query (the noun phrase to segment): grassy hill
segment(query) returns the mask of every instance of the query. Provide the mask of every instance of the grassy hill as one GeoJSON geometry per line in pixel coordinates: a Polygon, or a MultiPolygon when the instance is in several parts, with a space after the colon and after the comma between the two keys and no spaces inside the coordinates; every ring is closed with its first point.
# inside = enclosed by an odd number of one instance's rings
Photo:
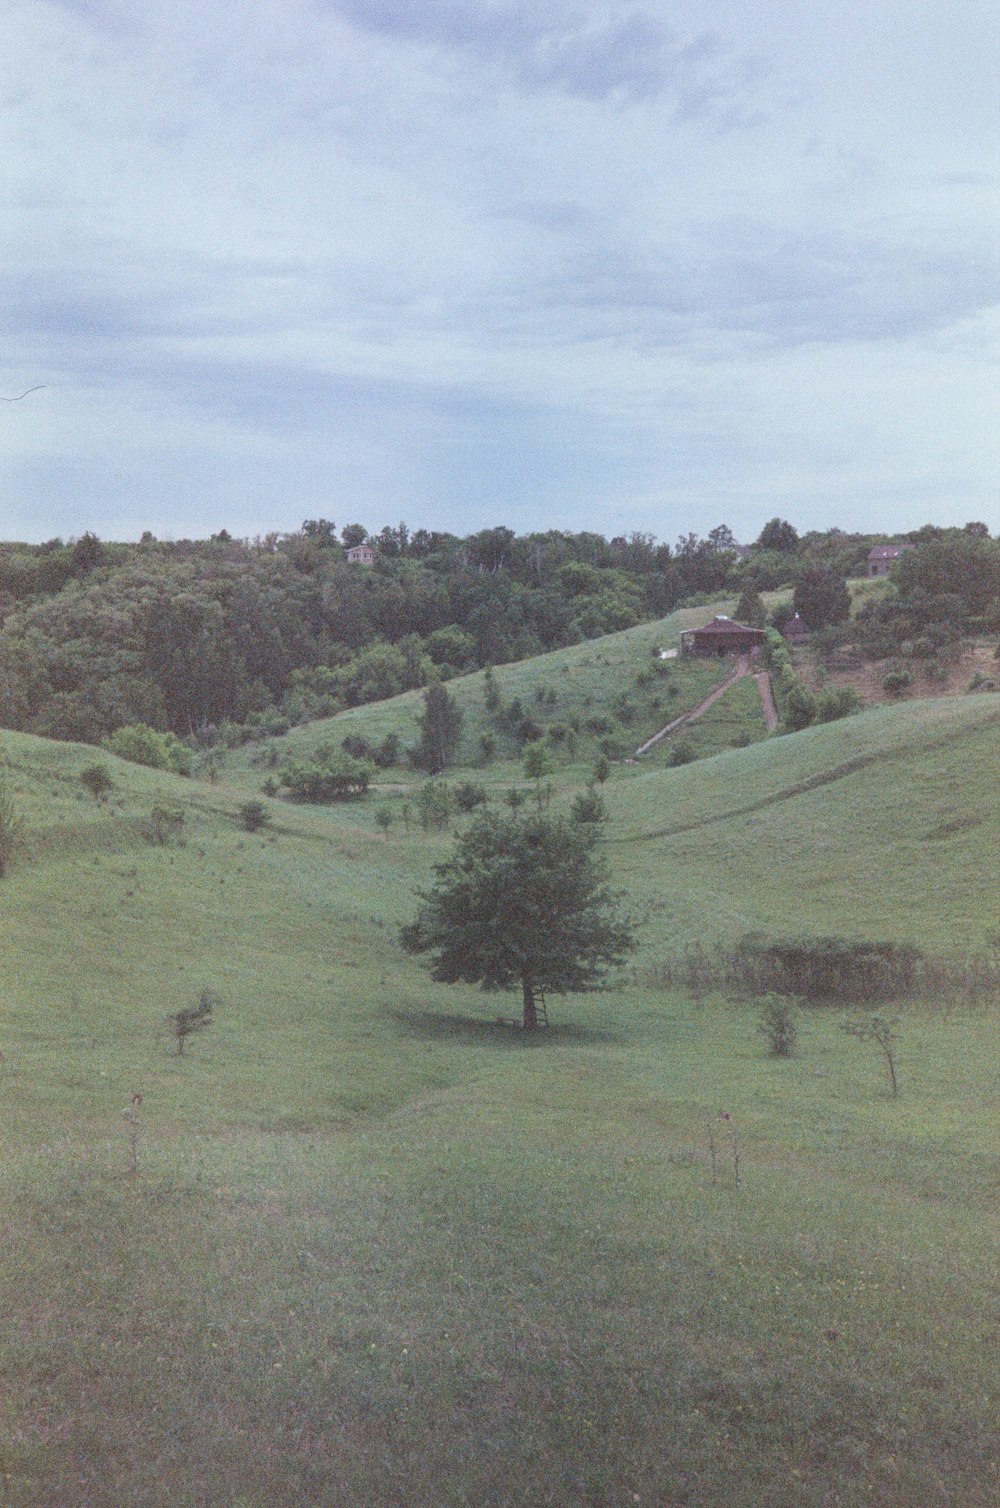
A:
{"type": "MultiPolygon", "coordinates": [[[[102,806],[78,785],[93,749],[0,734],[0,776],[23,822],[22,846],[0,888],[4,1220],[0,1499],[13,1505],[530,1504],[993,1504],[1000,1490],[996,1358],[996,1004],[921,999],[898,1008],[900,1098],[888,1095],[878,1054],[841,1031],[844,1007],[804,1010],[799,1051],[787,1062],[767,1057],[755,1007],[661,986],[661,963],[690,943],[728,942],[749,929],[887,937],[946,954],[988,951],[996,942],[998,697],[980,696],[895,706],[677,767],[619,765],[607,783],[607,850],[617,882],[646,921],[634,967],[613,991],[551,1004],[554,1026],[534,1039],[493,1027],[497,998],[433,984],[395,940],[449,838],[395,822],[386,839],[373,821],[380,801],[398,813],[418,776],[397,770],[374,801],[324,809],[270,801],[271,825],[251,836],[237,811],[263,774],[241,751],[213,785],[106,760],[115,788],[102,806]],[[219,997],[213,1027],[177,1058],[164,1021],[208,989],[219,997]],[[179,842],[148,840],[155,805],[183,811],[179,842]],[[138,1092],[138,1177],[130,1175],[130,1100],[138,1092]]],[[[555,715],[603,716],[665,635],[659,625],[496,672],[504,699],[556,686],[555,715]]],[[[298,750],[351,726],[373,738],[412,726],[412,697],[289,734],[298,750]]],[[[578,789],[593,751],[581,742],[553,777],[557,809],[578,789]]],[[[468,709],[466,757],[476,761],[483,677],[452,683],[468,709]]],[[[519,774],[512,751],[486,770],[469,768],[497,800],[519,774]]]]}
{"type": "MultiPolygon", "coordinates": [[[[573,731],[573,739],[561,745],[557,761],[569,779],[578,780],[588,772],[603,742],[615,757],[626,757],[673,718],[694,708],[731,668],[723,661],[660,659],[660,650],[677,651],[682,630],[705,621],[710,609],[681,609],[665,619],[497,668],[491,675],[502,705],[507,710],[515,700],[544,735],[554,724],[573,731]]],[[[265,748],[240,749],[229,756],[225,768],[226,781],[257,789],[266,773],[268,758],[308,758],[318,749],[358,732],[377,744],[389,734],[397,734],[404,748],[416,742],[423,692],[411,691],[381,703],[361,706],[297,728],[265,748]]],[[[476,769],[484,764],[480,740],[485,733],[496,741],[491,778],[511,778],[519,768],[522,741],[511,736],[487,709],[487,672],[479,672],[450,681],[447,688],[463,711],[463,725],[458,764],[476,769]]],[[[422,778],[407,771],[404,763],[386,777],[392,784],[422,778]]],[[[759,699],[746,723],[756,731],[763,728],[759,699]]],[[[724,747],[731,739],[722,734],[713,747],[724,747]]]]}

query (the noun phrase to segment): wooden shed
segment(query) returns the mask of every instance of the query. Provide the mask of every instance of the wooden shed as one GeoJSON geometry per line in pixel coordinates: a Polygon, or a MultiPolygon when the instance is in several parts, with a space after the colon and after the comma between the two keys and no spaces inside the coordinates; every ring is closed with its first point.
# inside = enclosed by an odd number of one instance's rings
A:
{"type": "Polygon", "coordinates": [[[765,641],[764,630],[741,624],[723,615],[719,615],[702,628],[684,631],[681,635],[681,649],[683,654],[722,657],[728,654],[756,654],[765,641]]]}

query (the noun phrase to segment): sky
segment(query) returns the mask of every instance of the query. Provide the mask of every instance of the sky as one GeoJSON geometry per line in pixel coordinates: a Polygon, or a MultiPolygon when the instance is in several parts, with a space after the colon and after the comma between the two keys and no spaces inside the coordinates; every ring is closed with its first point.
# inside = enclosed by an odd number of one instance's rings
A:
{"type": "Polygon", "coordinates": [[[487,526],[653,533],[660,541],[725,523],[746,543],[775,515],[806,529],[893,531],[978,520],[1000,527],[997,333],[1000,11],[985,0],[337,0],[7,0],[0,74],[0,330],[0,539],[183,537],[296,530],[305,518],[469,532],[487,526]]]}

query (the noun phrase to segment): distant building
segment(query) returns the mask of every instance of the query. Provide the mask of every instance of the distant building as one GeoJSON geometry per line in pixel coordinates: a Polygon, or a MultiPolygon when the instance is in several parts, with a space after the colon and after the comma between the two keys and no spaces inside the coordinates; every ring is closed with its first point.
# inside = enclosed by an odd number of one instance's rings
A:
{"type": "Polygon", "coordinates": [[[681,632],[681,654],[721,657],[731,653],[756,654],[765,641],[764,631],[741,624],[721,614],[702,628],[681,632]]]}
{"type": "Polygon", "coordinates": [[[802,643],[811,636],[811,631],[799,614],[795,612],[792,618],[787,621],[782,630],[784,637],[792,643],[802,643]]]}
{"type": "Polygon", "coordinates": [[[887,575],[891,567],[901,556],[905,552],[916,547],[911,543],[878,545],[870,550],[867,563],[867,574],[869,578],[879,577],[887,575]]]}
{"type": "Polygon", "coordinates": [[[376,558],[376,551],[369,543],[363,543],[349,548],[346,552],[347,563],[355,563],[368,565],[373,564],[376,558]]]}

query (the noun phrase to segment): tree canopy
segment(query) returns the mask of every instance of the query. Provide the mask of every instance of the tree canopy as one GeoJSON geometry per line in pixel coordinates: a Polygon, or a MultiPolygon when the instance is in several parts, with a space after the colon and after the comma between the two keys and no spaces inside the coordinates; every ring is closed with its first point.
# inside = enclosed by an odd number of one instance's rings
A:
{"type": "Polygon", "coordinates": [[[459,837],[450,858],[435,867],[436,883],[420,897],[422,903],[416,919],[402,930],[401,940],[408,953],[431,953],[431,977],[445,983],[478,983],[486,990],[521,989],[525,1030],[537,1026],[536,1000],[540,993],[578,993],[596,988],[610,969],[623,963],[635,945],[635,922],[617,913],[617,896],[609,889],[605,867],[596,852],[598,834],[594,826],[536,813],[526,816],[483,812],[459,837]]]}
{"type": "Polygon", "coordinates": [[[843,577],[821,566],[808,568],[801,573],[795,588],[793,601],[794,609],[808,626],[815,630],[846,621],[850,613],[850,595],[843,577]]]}
{"type": "Polygon", "coordinates": [[[760,549],[787,553],[795,550],[799,542],[798,533],[788,521],[775,517],[765,524],[756,543],[760,549]]]}

